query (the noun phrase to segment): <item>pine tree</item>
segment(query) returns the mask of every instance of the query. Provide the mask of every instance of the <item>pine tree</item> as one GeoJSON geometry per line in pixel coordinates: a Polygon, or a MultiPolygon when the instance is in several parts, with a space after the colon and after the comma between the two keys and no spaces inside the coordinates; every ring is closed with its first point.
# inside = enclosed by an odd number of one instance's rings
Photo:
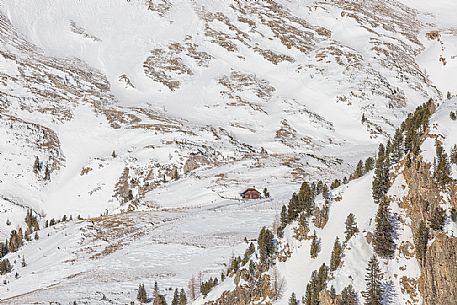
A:
{"type": "Polygon", "coordinates": [[[270,257],[273,253],[274,249],[273,248],[273,235],[271,231],[265,227],[263,227],[260,232],[258,239],[258,242],[260,257],[261,262],[264,263],[268,262],[270,257]]]}
{"type": "Polygon", "coordinates": [[[115,158],[117,157],[115,150],[113,150],[112,153],[112,157],[115,158]]]}
{"type": "Polygon", "coordinates": [[[391,221],[391,217],[388,200],[384,199],[378,206],[378,211],[376,217],[376,226],[373,238],[373,246],[376,253],[380,256],[386,258],[392,257],[395,251],[395,245],[393,236],[394,232],[393,224],[392,226],[391,221]]]}
{"type": "Polygon", "coordinates": [[[353,173],[354,178],[358,178],[363,176],[364,172],[364,165],[362,160],[360,160],[357,165],[354,174],[353,173]]]}
{"type": "Polygon", "coordinates": [[[2,275],[11,272],[12,268],[10,263],[8,259],[6,258],[2,260],[0,260],[0,275],[2,275]]]}
{"type": "Polygon", "coordinates": [[[49,167],[50,166],[46,165],[44,177],[44,180],[50,181],[51,180],[49,167]]]}
{"type": "Polygon", "coordinates": [[[366,279],[366,291],[362,292],[362,294],[365,299],[365,305],[382,305],[382,300],[383,292],[382,283],[381,285],[382,276],[377,257],[373,256],[368,263],[366,279]]]}
{"type": "Polygon", "coordinates": [[[400,161],[403,156],[404,152],[403,138],[403,134],[400,129],[396,129],[392,143],[391,162],[395,164],[396,163],[400,161]]]}
{"type": "Polygon", "coordinates": [[[187,297],[185,292],[184,289],[181,289],[179,297],[179,305],[186,305],[187,303],[187,297]]]}
{"type": "Polygon", "coordinates": [[[450,158],[451,163],[455,164],[456,166],[457,164],[457,144],[455,144],[452,149],[451,151],[450,158]]]}
{"type": "Polygon", "coordinates": [[[137,300],[141,303],[146,303],[148,299],[147,294],[145,289],[144,284],[140,284],[138,290],[137,296],[137,300]]]}
{"type": "Polygon", "coordinates": [[[288,214],[286,205],[283,205],[281,210],[280,219],[280,225],[281,229],[283,229],[287,226],[288,222],[288,214]]]}
{"type": "Polygon", "coordinates": [[[263,192],[264,198],[269,198],[270,197],[270,193],[268,191],[266,187],[263,189],[263,192]]]}
{"type": "Polygon", "coordinates": [[[289,299],[289,305],[298,305],[298,301],[295,294],[296,293],[292,293],[291,297],[289,299]]]}
{"type": "Polygon", "coordinates": [[[155,281],[154,284],[154,292],[153,290],[154,297],[159,294],[159,290],[157,281],[155,281]]]}
{"type": "Polygon", "coordinates": [[[451,211],[451,219],[453,222],[457,222],[457,210],[456,208],[452,208],[451,211]]]}
{"type": "Polygon", "coordinates": [[[34,240],[38,240],[39,238],[38,232],[36,231],[35,230],[34,240]]]}
{"type": "Polygon", "coordinates": [[[448,157],[442,146],[440,142],[436,141],[436,153],[434,177],[437,183],[442,187],[446,186],[451,180],[450,175],[450,167],[448,159],[448,157]]]}
{"type": "Polygon", "coordinates": [[[179,293],[177,287],[174,292],[173,298],[171,304],[172,305],[179,305],[179,293]]]}
{"type": "Polygon", "coordinates": [[[25,260],[25,256],[23,254],[22,259],[22,264],[21,262],[22,267],[26,267],[27,265],[25,260]]]}
{"type": "Polygon", "coordinates": [[[316,258],[318,255],[320,251],[320,240],[317,236],[316,231],[314,231],[313,237],[310,249],[310,252],[311,258],[316,258]]]}
{"type": "Polygon", "coordinates": [[[340,266],[342,258],[343,250],[343,249],[340,242],[338,237],[336,237],[331,255],[330,266],[330,271],[334,271],[340,266]]]}
{"type": "Polygon", "coordinates": [[[386,155],[383,144],[380,144],[379,147],[378,152],[375,169],[374,177],[372,183],[372,195],[375,203],[379,203],[379,202],[384,196],[387,192],[389,188],[389,172],[388,163],[386,159],[386,155]]]}
{"type": "Polygon", "coordinates": [[[345,238],[347,242],[352,236],[359,232],[354,214],[350,213],[347,217],[345,223],[345,228],[346,226],[345,233],[345,238]]]}
{"type": "Polygon", "coordinates": [[[358,300],[357,295],[352,286],[353,285],[349,285],[342,290],[341,295],[341,301],[340,305],[356,305],[358,304],[358,300]]]}
{"type": "Polygon", "coordinates": [[[157,294],[154,298],[153,305],[167,305],[166,300],[164,296],[165,295],[157,294]]]}
{"type": "Polygon", "coordinates": [[[373,170],[375,161],[374,160],[372,157],[368,157],[365,161],[364,168],[365,166],[365,172],[369,172],[369,171],[373,170]]]}
{"type": "Polygon", "coordinates": [[[33,171],[36,175],[37,174],[41,171],[41,164],[39,160],[38,156],[35,156],[35,160],[33,166],[33,171]]]}

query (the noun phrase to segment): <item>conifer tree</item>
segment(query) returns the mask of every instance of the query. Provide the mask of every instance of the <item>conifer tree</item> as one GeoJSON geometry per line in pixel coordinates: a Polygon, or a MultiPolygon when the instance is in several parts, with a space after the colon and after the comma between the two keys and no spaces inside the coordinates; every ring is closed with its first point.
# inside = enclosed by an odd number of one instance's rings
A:
{"type": "Polygon", "coordinates": [[[138,290],[137,296],[137,300],[141,303],[146,303],[148,299],[147,294],[145,289],[144,284],[140,284],[138,290]]]}
{"type": "Polygon", "coordinates": [[[448,161],[448,157],[442,146],[440,142],[436,141],[436,153],[435,166],[434,177],[439,186],[443,187],[447,185],[450,181],[451,180],[450,175],[450,166],[448,161]]]}
{"type": "Polygon", "coordinates": [[[44,180],[50,181],[51,180],[50,176],[50,172],[49,167],[50,166],[46,165],[44,177],[44,180]]]}
{"type": "Polygon", "coordinates": [[[384,196],[387,192],[389,188],[389,172],[388,163],[386,159],[386,155],[384,147],[382,143],[379,146],[378,152],[375,169],[375,174],[372,183],[372,195],[375,203],[379,203],[384,196]]]}
{"type": "Polygon", "coordinates": [[[382,305],[382,301],[383,291],[381,280],[382,280],[382,276],[381,271],[379,266],[379,262],[376,256],[374,256],[368,261],[367,274],[365,279],[366,281],[366,290],[362,294],[365,299],[365,305],[382,305]]]}
{"type": "Polygon", "coordinates": [[[274,250],[272,241],[273,239],[273,235],[271,231],[265,227],[263,227],[260,232],[258,239],[258,242],[260,257],[261,262],[264,263],[268,262],[269,259],[274,250]]]}
{"type": "Polygon", "coordinates": [[[184,289],[181,289],[179,297],[179,305],[186,305],[187,303],[187,297],[184,289]]]}
{"type": "Polygon", "coordinates": [[[156,294],[153,301],[153,305],[167,305],[166,300],[164,296],[165,295],[157,294],[156,294]]]}
{"type": "Polygon", "coordinates": [[[402,157],[403,157],[404,151],[403,138],[403,134],[400,129],[396,129],[392,143],[391,160],[391,162],[395,164],[395,163],[399,162],[402,157]]]}
{"type": "Polygon", "coordinates": [[[320,251],[320,240],[317,236],[316,231],[314,231],[313,237],[310,249],[310,252],[311,258],[316,258],[318,255],[320,251]]]}
{"type": "Polygon", "coordinates": [[[41,171],[41,164],[39,160],[38,156],[35,156],[35,159],[33,167],[33,171],[36,175],[37,174],[41,171]]]}
{"type": "Polygon", "coordinates": [[[154,289],[153,293],[155,297],[158,293],[159,295],[159,290],[157,281],[155,281],[154,284],[154,289]]]}
{"type": "Polygon", "coordinates": [[[324,198],[327,199],[329,199],[329,195],[330,195],[329,189],[326,183],[325,185],[324,183],[322,193],[324,198]]]}
{"type": "Polygon", "coordinates": [[[280,225],[281,229],[283,229],[287,226],[288,222],[288,214],[286,205],[283,205],[281,210],[280,219],[280,225]]]}
{"type": "Polygon", "coordinates": [[[347,242],[352,236],[359,232],[354,214],[350,213],[347,217],[345,223],[345,238],[347,242]]]}
{"type": "Polygon", "coordinates": [[[357,295],[352,286],[353,285],[349,285],[342,290],[341,295],[341,301],[340,305],[356,305],[358,304],[358,300],[357,295]]]}
{"type": "Polygon", "coordinates": [[[457,165],[457,144],[456,144],[452,147],[450,157],[451,164],[452,163],[456,165],[457,165]]]}
{"type": "Polygon", "coordinates": [[[6,258],[2,260],[0,260],[0,275],[2,275],[11,272],[12,268],[10,263],[8,259],[6,258]]]}
{"type": "Polygon", "coordinates": [[[171,304],[172,305],[179,305],[179,293],[177,287],[174,292],[173,298],[171,304]]]}
{"type": "Polygon", "coordinates": [[[393,236],[394,232],[393,226],[391,222],[391,217],[388,200],[384,199],[379,205],[376,217],[376,226],[373,238],[373,246],[376,253],[380,256],[386,258],[392,257],[395,251],[395,245],[393,236]]]}
{"type": "Polygon", "coordinates": [[[292,293],[290,298],[289,299],[289,305],[298,305],[298,301],[295,294],[296,293],[292,293]]]}
{"type": "Polygon", "coordinates": [[[367,172],[371,171],[372,169],[373,171],[375,161],[374,160],[372,157],[368,157],[365,161],[364,167],[364,171],[367,172]]]}
{"type": "Polygon", "coordinates": [[[390,167],[391,163],[390,160],[391,162],[392,145],[392,143],[389,138],[385,147],[385,153],[384,157],[385,161],[387,167],[390,167]]]}
{"type": "Polygon", "coordinates": [[[457,222],[457,210],[456,208],[452,208],[451,211],[451,219],[453,222],[457,222]]]}
{"type": "Polygon", "coordinates": [[[354,178],[358,178],[363,176],[364,172],[364,165],[362,160],[360,160],[357,165],[354,174],[353,173],[354,178]]]}
{"type": "Polygon", "coordinates": [[[22,259],[22,264],[21,262],[22,267],[26,267],[27,265],[25,260],[25,256],[23,254],[22,259]]]}
{"type": "Polygon", "coordinates": [[[343,250],[343,249],[340,242],[338,237],[336,237],[331,255],[330,266],[330,271],[334,271],[340,266],[342,258],[343,250]]]}

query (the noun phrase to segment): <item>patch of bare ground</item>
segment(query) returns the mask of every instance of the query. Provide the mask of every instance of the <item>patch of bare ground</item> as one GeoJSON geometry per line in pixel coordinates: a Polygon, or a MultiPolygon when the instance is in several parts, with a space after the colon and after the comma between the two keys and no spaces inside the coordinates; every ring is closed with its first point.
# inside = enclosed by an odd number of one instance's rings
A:
{"type": "Polygon", "coordinates": [[[185,63],[186,59],[198,66],[207,67],[210,61],[213,57],[208,53],[198,49],[198,45],[192,42],[192,36],[187,36],[184,42],[175,42],[170,44],[164,48],[157,48],[151,51],[151,55],[147,58],[143,64],[145,74],[153,80],[161,83],[173,91],[179,88],[181,84],[181,76],[193,76],[193,72],[189,64],[185,63]]]}
{"type": "Polygon", "coordinates": [[[267,81],[259,78],[255,75],[251,74],[247,74],[237,71],[233,71],[230,75],[219,78],[219,84],[223,85],[226,89],[226,90],[221,91],[221,94],[228,97],[229,99],[228,105],[235,106],[243,105],[248,106],[257,111],[265,112],[262,107],[262,104],[269,101],[272,97],[276,89],[267,81]],[[257,98],[254,100],[250,97],[250,93],[253,93],[257,98]]]}
{"type": "Polygon", "coordinates": [[[147,9],[151,11],[155,12],[161,16],[162,17],[164,17],[171,8],[172,6],[172,2],[169,0],[146,0],[147,9]]]}
{"type": "Polygon", "coordinates": [[[92,242],[101,241],[108,243],[108,245],[103,246],[101,251],[96,251],[91,257],[91,259],[97,259],[109,255],[118,250],[132,241],[139,238],[144,235],[144,233],[139,226],[136,225],[135,221],[131,218],[135,216],[128,213],[119,214],[110,216],[102,216],[91,219],[95,232],[92,242]]]}

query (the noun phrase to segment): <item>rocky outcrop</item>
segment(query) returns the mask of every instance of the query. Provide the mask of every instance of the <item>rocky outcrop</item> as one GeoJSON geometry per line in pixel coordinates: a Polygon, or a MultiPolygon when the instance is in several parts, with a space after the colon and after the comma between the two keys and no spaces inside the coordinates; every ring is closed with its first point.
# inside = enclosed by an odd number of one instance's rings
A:
{"type": "Polygon", "coordinates": [[[419,286],[425,305],[455,305],[457,301],[457,238],[448,236],[443,233],[437,233],[434,240],[427,250],[426,258],[422,268],[419,286]]]}
{"type": "Polygon", "coordinates": [[[184,170],[184,173],[188,173],[202,166],[210,165],[211,161],[206,157],[202,155],[198,154],[193,154],[195,155],[190,155],[187,161],[185,162],[183,170],[184,170]]]}
{"type": "MultiPolygon", "coordinates": [[[[419,288],[425,305],[455,305],[457,298],[457,237],[451,237],[442,232],[430,230],[431,239],[425,252],[425,257],[420,261],[421,269],[421,275],[419,281],[419,288]]],[[[431,221],[432,211],[442,203],[442,194],[434,180],[431,174],[431,164],[426,163],[419,157],[412,161],[409,167],[405,165],[404,176],[409,188],[409,192],[407,197],[402,204],[411,219],[411,225],[415,239],[417,238],[419,223],[422,221],[427,224],[431,221]]],[[[456,184],[454,180],[448,188],[450,195],[451,205],[455,207],[457,203],[455,194],[456,184]]]]}
{"type": "Polygon", "coordinates": [[[252,277],[247,270],[240,270],[234,277],[236,288],[230,291],[225,291],[217,300],[206,302],[205,305],[243,305],[258,304],[271,305],[271,300],[274,293],[273,292],[270,286],[270,276],[267,274],[263,274],[257,278],[252,277]]]}

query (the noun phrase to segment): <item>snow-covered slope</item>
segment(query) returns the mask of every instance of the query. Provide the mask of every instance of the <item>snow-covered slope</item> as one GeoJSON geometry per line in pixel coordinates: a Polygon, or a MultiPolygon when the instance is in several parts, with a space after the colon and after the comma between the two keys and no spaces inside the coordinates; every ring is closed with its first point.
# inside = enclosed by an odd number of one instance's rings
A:
{"type": "MultiPolygon", "coordinates": [[[[319,179],[330,181],[348,174],[359,160],[374,154],[377,146],[419,105],[431,98],[440,101],[457,92],[451,77],[455,72],[454,25],[438,4],[433,7],[433,17],[422,2],[417,7],[409,1],[203,1],[178,0],[40,1],[5,0],[0,3],[0,230],[0,239],[9,238],[11,230],[24,225],[25,212],[30,207],[41,221],[68,216],[88,218],[106,215],[93,223],[75,220],[41,232],[39,241],[27,242],[21,251],[31,260],[18,279],[8,276],[9,283],[0,287],[0,298],[20,304],[33,301],[78,300],[84,295],[92,305],[102,292],[114,302],[127,302],[133,298],[139,281],[151,285],[156,279],[164,286],[183,287],[192,275],[203,269],[216,275],[233,252],[243,251],[243,237],[255,237],[261,225],[271,225],[283,204],[301,181],[319,179]],[[239,192],[250,186],[268,189],[272,197],[252,204],[239,201],[239,192]],[[170,260],[148,265],[147,274],[133,276],[112,287],[119,278],[145,268],[134,263],[142,260],[161,261],[165,256],[170,260]],[[120,229],[99,243],[98,231],[110,232],[109,222],[118,223],[117,217],[130,219],[119,221],[120,229]],[[63,233],[72,236],[44,259],[35,254],[43,249],[54,249],[63,233]],[[84,278],[92,283],[78,291],[70,290],[84,278]],[[47,265],[52,261],[66,272],[48,272],[47,265]],[[92,260],[92,247],[97,254],[107,248],[107,254],[92,260]],[[42,168],[34,173],[34,161],[37,156],[42,168]],[[102,269],[111,275],[97,277],[102,269]],[[92,292],[85,296],[83,291],[90,288],[92,292]],[[127,230],[134,223],[135,231],[127,230]],[[439,35],[427,35],[438,30],[439,35]],[[50,174],[46,180],[46,166],[50,174]]],[[[295,283],[297,287],[307,280],[304,276],[295,283]]],[[[363,213],[360,219],[370,219],[370,213],[363,213]]]]}

